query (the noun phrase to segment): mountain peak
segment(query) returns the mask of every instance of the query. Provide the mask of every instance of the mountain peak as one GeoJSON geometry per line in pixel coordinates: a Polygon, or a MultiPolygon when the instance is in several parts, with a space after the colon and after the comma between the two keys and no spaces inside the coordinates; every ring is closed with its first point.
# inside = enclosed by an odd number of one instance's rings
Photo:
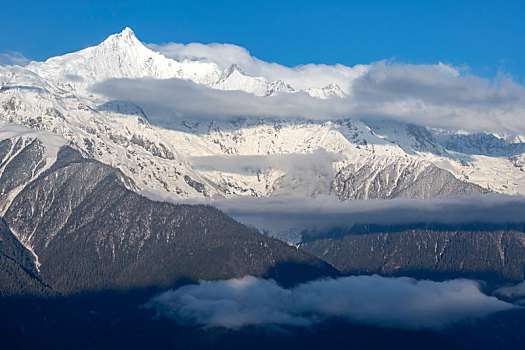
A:
{"type": "MultiPolygon", "coordinates": [[[[110,35],[102,43],[76,52],[51,58],[44,62],[35,62],[26,67],[36,74],[59,83],[63,87],[71,88],[75,90],[86,89],[90,86],[108,79],[131,78],[131,79],[142,78],[167,79],[174,78],[186,79],[218,89],[227,90],[240,90],[260,96],[270,96],[280,92],[291,92],[296,91],[290,85],[281,80],[270,83],[268,78],[248,75],[235,62],[222,71],[217,63],[187,60],[179,61],[168,57],[141,42],[130,27],[125,27],[121,32],[110,35]]],[[[328,98],[334,95],[340,96],[344,95],[336,85],[330,85],[324,89],[318,88],[309,89],[308,93],[312,96],[322,98],[328,98]]]]}
{"type": "Polygon", "coordinates": [[[127,27],[122,31],[122,32],[110,35],[103,43],[111,44],[116,43],[121,43],[129,45],[141,44],[140,42],[131,28],[127,27]]]}
{"type": "Polygon", "coordinates": [[[235,72],[237,72],[243,75],[247,75],[246,74],[236,63],[232,64],[222,72],[224,73],[222,74],[223,78],[227,78],[235,72]]]}
{"type": "Polygon", "coordinates": [[[118,35],[124,40],[134,40],[138,41],[138,40],[135,34],[131,28],[130,27],[126,27],[121,33],[117,34],[118,35]]]}
{"type": "Polygon", "coordinates": [[[125,27],[123,31],[119,34],[123,36],[128,36],[132,35],[135,36],[134,32],[133,31],[130,27],[125,27]]]}
{"type": "Polygon", "coordinates": [[[45,62],[29,65],[30,69],[40,75],[62,83],[66,82],[75,89],[82,89],[99,82],[112,78],[137,78],[148,77],[162,79],[180,77],[176,62],[146,47],[135,35],[131,28],[127,27],[119,33],[113,34],[98,45],[86,48],[80,51],[52,58],[45,62]]]}

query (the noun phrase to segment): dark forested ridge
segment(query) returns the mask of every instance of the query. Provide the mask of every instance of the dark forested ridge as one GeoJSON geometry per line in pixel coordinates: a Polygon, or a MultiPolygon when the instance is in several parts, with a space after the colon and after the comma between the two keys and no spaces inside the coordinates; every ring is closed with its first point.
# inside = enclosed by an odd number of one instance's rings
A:
{"type": "Polygon", "coordinates": [[[34,257],[17,239],[9,229],[4,220],[0,217],[0,297],[29,296],[33,296],[48,295],[51,291],[49,287],[44,284],[40,278],[34,262],[34,257]]]}
{"type": "Polygon", "coordinates": [[[326,263],[280,241],[263,235],[237,222],[214,207],[202,205],[181,205],[152,201],[131,191],[133,183],[118,170],[94,160],[84,158],[72,148],[63,147],[55,164],[23,189],[12,202],[5,215],[5,220],[24,242],[29,242],[40,260],[40,277],[58,293],[63,294],[105,290],[128,290],[144,288],[160,289],[173,287],[182,281],[194,281],[202,279],[224,279],[249,275],[273,277],[286,284],[337,274],[336,270],[326,263]]]}
{"type": "Polygon", "coordinates": [[[302,249],[330,263],[344,274],[372,274],[413,276],[420,278],[452,278],[457,277],[474,278],[497,282],[508,281],[522,281],[525,277],[525,233],[523,225],[474,224],[464,225],[443,225],[415,224],[390,226],[374,225],[360,225],[348,230],[334,230],[324,233],[304,232],[305,242],[300,245],[302,249]]]}

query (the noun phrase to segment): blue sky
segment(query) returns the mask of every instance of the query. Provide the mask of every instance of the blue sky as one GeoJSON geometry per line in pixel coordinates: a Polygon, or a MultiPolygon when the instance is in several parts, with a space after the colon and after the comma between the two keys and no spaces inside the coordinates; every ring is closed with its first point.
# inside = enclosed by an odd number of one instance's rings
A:
{"type": "Polygon", "coordinates": [[[142,41],[152,43],[173,42],[232,43],[246,48],[256,57],[290,66],[306,63],[339,63],[350,65],[388,59],[414,64],[443,62],[468,67],[471,74],[493,78],[500,72],[512,75],[518,82],[523,82],[525,77],[525,1],[312,1],[198,1],[72,1],[3,1],[0,13],[0,52],[19,52],[31,59],[40,60],[99,43],[110,34],[121,31],[125,26],[130,26],[142,41]]]}

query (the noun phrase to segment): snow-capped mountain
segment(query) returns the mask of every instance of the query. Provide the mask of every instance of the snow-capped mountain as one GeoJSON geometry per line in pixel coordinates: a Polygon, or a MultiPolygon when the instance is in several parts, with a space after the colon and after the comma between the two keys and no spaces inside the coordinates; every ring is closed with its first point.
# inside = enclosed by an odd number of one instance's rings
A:
{"type": "MultiPolygon", "coordinates": [[[[153,197],[209,199],[241,195],[256,196],[332,194],[343,200],[354,199],[408,197],[419,198],[492,191],[513,194],[525,194],[525,146],[520,138],[509,139],[493,134],[474,134],[451,130],[433,129],[395,121],[349,119],[326,121],[314,121],[306,119],[252,118],[233,118],[229,120],[175,119],[169,126],[152,123],[142,108],[133,101],[114,101],[90,89],[94,84],[113,78],[183,79],[214,89],[243,91],[263,99],[286,93],[299,93],[284,79],[270,82],[267,78],[250,76],[235,64],[223,71],[213,62],[170,59],[142,44],[128,27],[121,33],[113,35],[99,45],[42,62],[33,62],[26,67],[0,67],[0,128],[12,130],[11,124],[21,125],[33,130],[52,132],[88,156],[118,168],[135,181],[138,191],[153,197]]],[[[300,91],[321,99],[344,97],[344,93],[335,83],[325,87],[314,86],[300,91]]],[[[43,171],[43,167],[36,170],[27,181],[43,171]]],[[[50,147],[45,151],[52,155],[57,151],[50,147]]]]}
{"type": "Polygon", "coordinates": [[[180,62],[166,58],[161,54],[150,50],[141,43],[130,28],[126,28],[120,33],[109,36],[106,40],[97,46],[84,49],[80,51],[62,56],[51,58],[44,62],[33,62],[26,68],[37,74],[67,87],[67,83],[75,90],[82,90],[97,82],[112,78],[141,78],[145,77],[157,79],[179,78],[192,80],[199,83],[211,84],[219,79],[220,75],[216,65],[190,61],[180,62]]]}
{"type": "MultiPolygon", "coordinates": [[[[176,78],[188,80],[214,88],[222,90],[236,90],[245,91],[260,96],[270,96],[280,92],[295,92],[293,88],[281,80],[272,82],[263,77],[254,77],[246,75],[238,65],[234,64],[222,71],[216,63],[186,60],[180,62],[166,57],[148,48],[138,40],[131,28],[126,28],[120,33],[112,35],[99,45],[87,48],[81,51],[51,58],[44,62],[33,62],[27,66],[28,70],[53,81],[60,87],[84,91],[95,83],[112,78],[144,78],[163,79],[176,78]]],[[[333,95],[343,95],[341,90],[335,83],[325,87],[313,87],[304,91],[315,97],[327,98],[333,95]]]]}

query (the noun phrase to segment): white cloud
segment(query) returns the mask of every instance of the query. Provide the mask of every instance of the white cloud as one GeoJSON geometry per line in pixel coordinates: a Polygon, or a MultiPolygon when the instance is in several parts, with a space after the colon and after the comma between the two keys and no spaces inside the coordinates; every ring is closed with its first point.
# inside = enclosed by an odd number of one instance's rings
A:
{"type": "Polygon", "coordinates": [[[113,99],[133,101],[143,108],[152,122],[165,127],[177,119],[229,119],[233,117],[264,117],[293,118],[300,117],[320,121],[346,118],[365,119],[390,119],[432,127],[459,129],[471,131],[500,132],[525,135],[525,87],[507,78],[500,78],[493,81],[472,76],[463,76],[451,66],[441,64],[433,65],[409,65],[380,63],[369,66],[366,73],[349,80],[350,95],[344,98],[332,98],[328,100],[320,100],[303,93],[284,93],[269,97],[259,97],[239,91],[220,91],[179,79],[160,80],[144,79],[123,79],[106,81],[94,87],[94,91],[113,99]]]}
{"type": "Polygon", "coordinates": [[[241,91],[224,91],[214,89],[188,81],[177,79],[156,80],[152,79],[110,79],[94,86],[93,90],[112,99],[133,101],[143,109],[152,123],[167,127],[171,122],[182,119],[229,119],[235,117],[273,117],[286,118],[303,117],[313,119],[329,119],[333,117],[339,118],[350,113],[350,108],[343,99],[321,100],[311,97],[305,93],[284,94],[263,98],[241,91]]]}
{"type": "Polygon", "coordinates": [[[482,293],[477,283],[469,280],[452,280],[443,282],[419,281],[409,278],[388,278],[375,275],[373,276],[358,276],[319,280],[299,285],[291,289],[284,289],[274,281],[251,277],[221,281],[204,281],[196,285],[190,285],[160,294],[148,303],[147,307],[156,309],[159,316],[172,318],[183,324],[226,327],[236,329],[251,325],[273,325],[308,326],[335,317],[362,324],[408,329],[439,329],[466,319],[483,317],[495,312],[512,309],[518,307],[482,293]]]}
{"type": "Polygon", "coordinates": [[[510,286],[502,287],[494,291],[495,294],[503,296],[510,298],[525,298],[525,281],[522,282],[514,286],[510,286]]]}
{"type": "Polygon", "coordinates": [[[6,52],[0,53],[0,66],[11,65],[15,65],[24,66],[26,65],[31,61],[24,56],[24,55],[19,52],[8,51],[6,52]]]}
{"type": "Polygon", "coordinates": [[[333,175],[333,168],[332,163],[342,159],[341,155],[327,151],[323,149],[318,149],[311,153],[272,154],[264,155],[205,156],[201,157],[192,157],[190,161],[193,167],[203,170],[210,170],[234,173],[252,173],[259,170],[263,171],[266,169],[279,169],[283,170],[287,173],[292,173],[310,171],[316,174],[333,175]]]}
{"type": "Polygon", "coordinates": [[[191,43],[186,45],[177,43],[171,43],[163,45],[148,44],[148,47],[163,54],[167,57],[181,61],[186,60],[212,62],[216,63],[221,69],[225,69],[232,64],[238,64],[247,75],[264,77],[271,81],[283,80],[298,90],[314,87],[321,88],[333,83],[338,84],[345,93],[349,91],[351,81],[368,70],[368,65],[358,65],[350,67],[339,64],[334,65],[314,64],[307,64],[294,67],[288,67],[275,63],[266,62],[252,56],[245,48],[230,44],[213,43],[209,44],[191,43]]]}
{"type": "Polygon", "coordinates": [[[469,75],[463,76],[455,69],[446,65],[408,65],[396,64],[390,65],[381,63],[376,65],[360,78],[355,80],[353,86],[354,96],[351,98],[357,102],[352,113],[359,115],[369,115],[373,117],[384,117],[427,126],[480,131],[499,131],[525,133],[525,88],[508,78],[502,77],[492,81],[469,75]]]}

